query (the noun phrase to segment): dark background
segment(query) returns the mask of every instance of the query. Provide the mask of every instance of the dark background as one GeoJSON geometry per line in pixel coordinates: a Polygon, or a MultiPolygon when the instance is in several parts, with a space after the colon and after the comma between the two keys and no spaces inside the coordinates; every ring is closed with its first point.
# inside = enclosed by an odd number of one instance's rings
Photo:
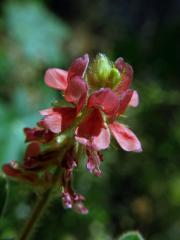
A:
{"type": "MultiPolygon", "coordinates": [[[[55,91],[47,88],[43,82],[43,76],[46,69],[50,67],[57,67],[67,69],[73,59],[87,52],[93,57],[100,52],[107,54],[112,61],[121,56],[133,66],[135,74],[133,88],[138,90],[140,97],[140,106],[136,109],[127,110],[127,122],[140,139],[143,146],[143,153],[137,154],[124,152],[120,149],[111,148],[104,153],[105,160],[102,165],[103,173],[102,177],[97,178],[87,172],[83,163],[81,168],[75,172],[74,186],[76,190],[86,196],[86,203],[90,210],[89,215],[85,216],[78,215],[72,211],[63,209],[60,198],[53,202],[36,232],[34,239],[61,240],[104,240],[117,239],[122,232],[129,230],[140,230],[147,240],[180,240],[180,170],[179,166],[180,136],[180,94],[179,90],[180,62],[180,1],[176,0],[166,1],[124,0],[115,1],[101,0],[81,0],[77,1],[71,0],[52,1],[48,0],[34,1],[11,1],[5,0],[0,2],[0,148],[0,165],[11,160],[22,160],[25,147],[22,128],[26,126],[33,127],[40,117],[37,111],[49,106],[60,95],[55,91]]],[[[31,188],[15,182],[9,181],[9,190],[7,206],[3,217],[0,221],[0,238],[15,237],[19,232],[33,205],[35,197],[31,188]]],[[[4,191],[0,189],[0,199],[4,191]]]]}

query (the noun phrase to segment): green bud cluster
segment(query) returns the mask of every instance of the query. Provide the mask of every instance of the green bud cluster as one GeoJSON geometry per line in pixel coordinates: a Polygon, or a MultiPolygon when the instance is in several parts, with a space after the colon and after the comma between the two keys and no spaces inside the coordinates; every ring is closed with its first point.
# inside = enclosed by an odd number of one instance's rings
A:
{"type": "Polygon", "coordinates": [[[120,82],[121,78],[121,76],[118,70],[114,65],[112,62],[110,62],[108,58],[103,54],[98,54],[94,60],[89,66],[86,76],[86,78],[90,87],[93,89],[98,89],[103,87],[107,87],[112,89],[116,87],[120,82]]]}

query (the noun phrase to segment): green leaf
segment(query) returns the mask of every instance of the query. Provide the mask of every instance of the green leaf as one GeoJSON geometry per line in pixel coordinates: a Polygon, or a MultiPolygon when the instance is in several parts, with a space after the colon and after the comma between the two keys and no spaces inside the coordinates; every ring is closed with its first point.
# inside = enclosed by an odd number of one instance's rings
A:
{"type": "Polygon", "coordinates": [[[56,17],[44,7],[44,5],[39,2],[27,2],[21,3],[14,1],[8,2],[5,6],[5,17],[8,33],[10,36],[18,45],[27,58],[36,64],[40,64],[44,63],[48,65],[51,64],[58,64],[64,60],[65,56],[64,47],[64,43],[70,36],[70,30],[68,26],[62,21],[56,17]]]}
{"type": "Polygon", "coordinates": [[[144,240],[140,233],[135,231],[131,231],[129,232],[128,232],[122,235],[118,240],[144,240]]]}
{"type": "Polygon", "coordinates": [[[0,216],[3,214],[5,207],[7,199],[8,191],[7,182],[5,177],[1,176],[0,177],[0,216]]]}

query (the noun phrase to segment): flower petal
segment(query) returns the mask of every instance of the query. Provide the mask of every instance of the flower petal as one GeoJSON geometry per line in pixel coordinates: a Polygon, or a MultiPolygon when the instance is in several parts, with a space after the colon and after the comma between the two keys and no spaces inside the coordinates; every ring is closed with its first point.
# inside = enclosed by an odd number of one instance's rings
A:
{"type": "Polygon", "coordinates": [[[130,101],[129,104],[129,106],[136,107],[139,105],[139,96],[137,92],[137,91],[134,90],[130,101]]]}
{"type": "Polygon", "coordinates": [[[120,83],[115,90],[115,91],[117,94],[121,94],[124,91],[128,89],[132,81],[133,77],[133,70],[131,66],[130,64],[129,66],[129,64],[125,62],[123,58],[118,58],[115,63],[116,68],[118,69],[122,77],[122,79],[120,83]]]}
{"type": "Polygon", "coordinates": [[[46,143],[50,142],[53,138],[54,137],[54,133],[53,133],[48,129],[40,128],[36,127],[38,128],[24,128],[24,132],[26,136],[26,140],[25,140],[26,142],[37,141],[42,143],[46,143]]]}
{"type": "Polygon", "coordinates": [[[110,133],[108,128],[102,128],[98,136],[93,137],[92,140],[92,148],[98,151],[108,148],[108,147],[110,143],[110,133]]]}
{"type": "Polygon", "coordinates": [[[48,129],[54,133],[58,133],[63,131],[67,129],[71,125],[74,120],[76,116],[76,108],[65,107],[63,108],[54,108],[41,111],[41,114],[46,115],[43,121],[43,125],[48,128],[48,129]],[[49,112],[49,116],[48,114],[49,112]]]}
{"type": "MultiPolygon", "coordinates": [[[[89,139],[88,139],[84,137],[80,137],[76,135],[75,138],[76,141],[83,145],[88,146],[90,145],[90,143],[89,139]]],[[[77,129],[75,132],[77,133],[77,129]]]]}
{"type": "Polygon", "coordinates": [[[97,109],[93,109],[85,119],[82,123],[79,124],[79,126],[76,131],[76,136],[88,139],[91,137],[94,137],[99,135],[101,131],[101,128],[104,127],[103,120],[102,116],[99,110],[97,109]]]}
{"type": "Polygon", "coordinates": [[[88,158],[87,165],[87,169],[88,169],[91,174],[92,172],[95,176],[99,176],[103,174],[102,173],[100,169],[100,164],[102,160],[102,157],[99,152],[92,150],[94,149],[88,148],[87,149],[87,154],[88,158]]]}
{"type": "Polygon", "coordinates": [[[29,144],[26,150],[24,159],[25,161],[32,157],[33,157],[39,154],[40,152],[40,147],[39,143],[35,142],[33,142],[29,144]]]}
{"type": "Polygon", "coordinates": [[[11,161],[10,163],[6,164],[4,164],[2,170],[3,168],[3,172],[8,176],[13,177],[19,177],[21,174],[21,170],[19,170],[18,165],[15,161],[11,161]]]}
{"type": "Polygon", "coordinates": [[[54,111],[54,113],[45,117],[44,122],[45,126],[49,129],[54,133],[58,133],[62,131],[62,117],[59,113],[55,113],[54,111]]]}
{"type": "Polygon", "coordinates": [[[90,147],[97,151],[104,150],[102,149],[107,149],[110,143],[110,135],[109,130],[105,128],[101,128],[99,135],[94,137],[92,136],[88,138],[82,137],[80,137],[76,135],[75,137],[76,141],[80,142],[79,143],[88,147],[90,147]]]}
{"type": "Polygon", "coordinates": [[[99,108],[103,111],[108,115],[111,116],[116,112],[117,112],[118,107],[119,103],[119,99],[118,98],[112,90],[108,88],[103,88],[105,89],[101,89],[95,92],[89,97],[88,106],[89,108],[93,107],[95,108],[99,108]]]}
{"type": "Polygon", "coordinates": [[[109,125],[109,126],[112,133],[115,138],[120,146],[126,151],[128,151],[141,152],[142,150],[141,144],[140,142],[134,133],[124,125],[117,122],[115,122],[109,125]]]}
{"type": "Polygon", "coordinates": [[[26,171],[19,167],[19,165],[14,161],[9,162],[11,163],[5,164],[4,163],[2,170],[3,168],[3,171],[7,176],[15,178],[18,180],[28,181],[29,182],[33,183],[37,181],[38,179],[38,177],[36,173],[32,172],[30,172],[26,171]]]}
{"type": "Polygon", "coordinates": [[[78,213],[81,214],[85,215],[88,214],[88,208],[85,207],[82,201],[78,201],[74,203],[73,206],[73,210],[78,213]]]}
{"type": "Polygon", "coordinates": [[[84,74],[87,68],[89,62],[89,58],[88,54],[87,54],[83,55],[84,56],[78,58],[74,61],[69,69],[68,74],[68,83],[70,79],[75,76],[83,77],[84,74]]]}
{"type": "Polygon", "coordinates": [[[127,107],[131,99],[133,94],[133,90],[129,89],[127,90],[121,94],[119,102],[118,114],[119,115],[123,114],[127,107]]]}
{"type": "MultiPolygon", "coordinates": [[[[57,166],[57,157],[59,153],[59,151],[57,150],[46,150],[42,152],[38,152],[35,155],[35,152],[32,156],[27,154],[25,155],[27,155],[24,160],[23,165],[24,169],[29,170],[33,170],[33,172],[36,172],[41,171],[46,169],[50,166],[54,166],[53,165],[57,166]]],[[[26,152],[29,152],[29,150],[26,150],[26,152]]]]}
{"type": "Polygon", "coordinates": [[[73,201],[70,194],[67,192],[63,192],[62,195],[62,201],[64,208],[68,208],[66,209],[72,208],[73,202],[73,201]]]}
{"type": "Polygon", "coordinates": [[[109,130],[105,128],[104,124],[103,119],[99,110],[97,109],[93,109],[93,110],[78,127],[75,132],[75,139],[80,143],[89,147],[92,147],[93,149],[98,151],[102,149],[106,149],[109,146],[110,142],[110,135],[109,130]]]}
{"type": "Polygon", "coordinates": [[[86,98],[87,92],[87,85],[85,81],[80,77],[79,76],[75,76],[68,80],[68,86],[65,92],[65,99],[69,102],[73,103],[73,104],[77,105],[78,110],[76,111],[79,112],[83,105],[86,98]]]}
{"type": "Polygon", "coordinates": [[[47,116],[54,113],[54,108],[47,108],[49,109],[44,109],[40,111],[40,114],[44,116],[47,116]]]}
{"type": "Polygon", "coordinates": [[[64,90],[66,89],[68,84],[67,81],[68,72],[64,70],[56,68],[50,68],[52,69],[48,69],[45,74],[45,83],[50,87],[60,90],[64,90]]]}

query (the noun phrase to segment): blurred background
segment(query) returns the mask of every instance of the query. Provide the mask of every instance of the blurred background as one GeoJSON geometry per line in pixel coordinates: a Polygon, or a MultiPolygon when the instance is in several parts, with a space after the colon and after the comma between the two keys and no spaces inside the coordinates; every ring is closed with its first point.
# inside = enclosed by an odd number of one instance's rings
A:
{"type": "MultiPolygon", "coordinates": [[[[86,196],[86,204],[90,210],[89,216],[81,216],[70,210],[63,209],[60,198],[53,202],[36,232],[35,240],[41,239],[54,240],[104,240],[117,239],[122,232],[129,230],[139,230],[147,240],[180,240],[180,169],[179,165],[180,137],[180,93],[179,88],[180,64],[180,0],[167,1],[129,0],[54,0],[14,1],[0,0],[0,166],[12,159],[21,161],[25,147],[22,128],[26,126],[33,127],[40,118],[38,110],[49,107],[52,101],[59,98],[58,93],[47,87],[43,81],[43,76],[46,69],[52,67],[68,68],[73,59],[85,53],[89,53],[93,57],[100,52],[107,54],[112,61],[121,56],[133,66],[135,74],[133,88],[138,90],[140,97],[140,106],[136,109],[128,109],[126,121],[142,142],[143,150],[142,154],[128,153],[124,152],[120,149],[110,149],[104,152],[105,161],[101,164],[104,176],[97,178],[87,172],[84,166],[76,171],[74,184],[76,191],[86,196]]],[[[4,215],[0,220],[0,239],[10,238],[17,236],[34,203],[35,196],[30,188],[18,183],[9,181],[8,201],[4,215]]],[[[0,198],[3,199],[3,187],[1,183],[0,198]]]]}

